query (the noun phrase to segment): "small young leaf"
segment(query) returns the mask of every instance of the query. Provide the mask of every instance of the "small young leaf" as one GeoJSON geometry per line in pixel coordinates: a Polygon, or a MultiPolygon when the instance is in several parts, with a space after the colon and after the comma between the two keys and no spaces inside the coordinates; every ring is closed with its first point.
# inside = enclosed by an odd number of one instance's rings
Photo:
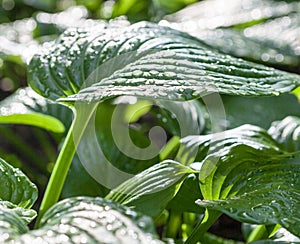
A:
{"type": "Polygon", "coordinates": [[[188,175],[195,172],[194,170],[174,161],[166,160],[149,168],[130,179],[111,191],[105,198],[109,199],[131,207],[131,208],[151,216],[156,216],[165,208],[168,203],[176,194],[181,184],[188,175]]]}
{"type": "Polygon", "coordinates": [[[0,201],[7,201],[12,203],[18,206],[26,209],[32,207],[33,203],[37,200],[37,187],[18,169],[14,168],[0,158],[0,190],[1,188],[0,197],[0,201]]]}
{"type": "Polygon", "coordinates": [[[51,208],[43,217],[39,225],[39,229],[28,232],[28,229],[18,215],[5,210],[0,209],[0,242],[28,243],[60,243],[64,242],[79,243],[145,243],[163,243],[155,238],[153,223],[150,218],[137,213],[127,208],[115,203],[98,198],[79,197],[77,198],[71,198],[60,202],[51,208]]]}

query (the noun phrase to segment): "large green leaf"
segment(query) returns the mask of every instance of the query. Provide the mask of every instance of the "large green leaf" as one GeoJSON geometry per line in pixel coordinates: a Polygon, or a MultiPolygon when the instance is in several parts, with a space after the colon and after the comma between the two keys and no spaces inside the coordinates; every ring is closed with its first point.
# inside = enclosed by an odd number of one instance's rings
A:
{"type": "Polygon", "coordinates": [[[299,28],[300,20],[299,16],[300,10],[300,5],[298,1],[279,1],[268,0],[264,1],[254,0],[249,0],[245,3],[241,1],[233,0],[227,1],[226,6],[222,0],[216,0],[214,1],[202,1],[165,18],[166,20],[161,21],[162,25],[171,27],[188,33],[199,38],[207,44],[224,52],[232,55],[270,64],[296,66],[300,66],[299,49],[300,40],[299,37],[299,28]]]}
{"type": "Polygon", "coordinates": [[[51,101],[44,98],[34,92],[31,88],[27,87],[28,88],[21,88],[12,95],[0,102],[0,124],[23,124],[35,126],[48,130],[53,132],[60,133],[64,132],[65,128],[64,124],[56,117],[60,117],[64,117],[64,121],[69,124],[72,117],[70,112],[67,108],[63,108],[61,105],[55,104],[51,101]],[[51,116],[52,115],[57,116],[55,117],[51,116]]]}
{"type": "Polygon", "coordinates": [[[30,208],[37,199],[37,187],[18,169],[14,168],[4,161],[5,160],[0,159],[0,190],[1,188],[0,197],[0,201],[7,201],[13,203],[19,207],[26,208],[30,208]]]}
{"type": "Polygon", "coordinates": [[[1,215],[0,228],[0,242],[29,243],[60,243],[64,242],[81,243],[162,243],[154,237],[154,228],[150,218],[139,214],[125,207],[119,205],[110,201],[106,201],[100,198],[79,197],[67,199],[53,206],[43,217],[39,225],[39,229],[28,232],[26,227],[18,215],[8,212],[3,211],[1,215]]]}
{"type": "MultiPolygon", "coordinates": [[[[136,129],[127,121],[126,114],[127,109],[132,106],[127,103],[112,104],[110,100],[109,101],[99,104],[95,116],[90,120],[79,144],[77,151],[80,161],[88,173],[100,183],[110,189],[114,188],[127,179],[158,162],[159,149],[149,139],[145,134],[143,130],[136,129]]],[[[137,124],[137,128],[141,124],[137,124]]]]}
{"type": "Polygon", "coordinates": [[[32,59],[29,68],[29,78],[30,84],[38,93],[53,100],[60,99],[60,101],[80,101],[84,102],[101,101],[111,97],[122,95],[131,95],[154,99],[189,100],[214,91],[228,94],[241,95],[276,95],[290,91],[298,85],[300,78],[296,75],[287,73],[230,57],[213,51],[200,41],[186,34],[151,23],[142,22],[129,26],[125,26],[117,23],[97,26],[80,30],[72,29],[64,32],[53,46],[43,50],[43,52],[32,59]]]}
{"type": "MultiPolygon", "coordinates": [[[[199,177],[201,190],[204,199],[196,201],[200,206],[218,210],[242,222],[271,225],[272,224],[279,224],[295,235],[300,235],[298,226],[300,220],[299,211],[299,177],[300,173],[299,168],[299,157],[292,159],[290,154],[280,150],[278,143],[273,139],[263,130],[256,127],[243,126],[229,131],[230,136],[217,137],[214,139],[213,135],[210,135],[212,139],[210,142],[211,152],[203,159],[199,177]]],[[[200,145],[200,149],[209,146],[209,143],[204,143],[198,138],[194,138],[194,144],[200,145]]]]}
{"type": "Polygon", "coordinates": [[[207,155],[212,154],[216,154],[220,151],[224,154],[228,148],[238,146],[250,146],[256,149],[261,149],[268,150],[272,153],[277,153],[281,154],[278,143],[263,129],[259,127],[251,125],[244,125],[233,129],[218,133],[206,135],[193,135],[185,137],[181,139],[181,145],[177,154],[176,159],[180,162],[186,164],[190,164],[194,162],[201,162],[207,155]]]}
{"type": "Polygon", "coordinates": [[[199,112],[198,102],[194,101],[177,103],[172,103],[165,101],[158,101],[154,102],[154,107],[152,101],[138,100],[134,97],[121,97],[114,100],[101,103],[98,107],[95,116],[91,120],[84,134],[77,150],[80,161],[88,173],[92,176],[100,183],[111,189],[114,188],[132,176],[159,162],[160,147],[167,141],[165,130],[180,135],[186,135],[199,132],[199,126],[203,126],[203,114],[199,112]],[[167,118],[161,111],[169,114],[167,118]],[[156,122],[161,119],[161,124],[156,122]],[[155,117],[151,116],[154,112],[155,117]],[[192,121],[193,126],[189,125],[192,121]],[[150,113],[144,113],[150,110],[150,113]],[[133,117],[134,121],[130,122],[133,117]],[[161,125],[158,128],[157,124],[161,125]],[[155,134],[150,134],[154,131],[155,134]]]}
{"type": "Polygon", "coordinates": [[[131,208],[151,216],[156,216],[165,208],[168,203],[176,194],[181,184],[188,175],[195,172],[195,171],[190,168],[171,160],[166,160],[151,167],[133,177],[111,191],[105,198],[109,199],[131,207],[131,208]]]}
{"type": "Polygon", "coordinates": [[[271,126],[268,131],[269,134],[276,140],[280,143],[285,150],[294,152],[295,151],[299,151],[300,147],[300,133],[299,135],[300,129],[300,118],[298,117],[292,116],[288,116],[282,120],[273,122],[271,126]]]}

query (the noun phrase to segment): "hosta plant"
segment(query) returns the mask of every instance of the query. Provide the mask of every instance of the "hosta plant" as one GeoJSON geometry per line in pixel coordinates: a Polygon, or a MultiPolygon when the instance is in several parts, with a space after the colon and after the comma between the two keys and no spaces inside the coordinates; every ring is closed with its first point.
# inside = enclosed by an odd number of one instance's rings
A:
{"type": "MultiPolygon", "coordinates": [[[[224,109],[220,95],[243,96],[276,96],[293,91],[300,83],[300,76],[222,54],[195,37],[183,32],[148,22],[141,22],[131,25],[125,21],[113,21],[109,23],[100,22],[91,27],[67,29],[55,42],[48,45],[32,58],[28,67],[28,79],[30,87],[18,91],[27,102],[21,113],[9,103],[2,103],[0,123],[25,123],[37,126],[56,132],[63,132],[65,124],[68,131],[62,144],[38,213],[31,209],[37,197],[37,189],[24,174],[4,161],[0,161],[1,176],[0,241],[5,242],[27,243],[44,241],[51,243],[73,242],[78,243],[160,243],[164,241],[176,241],[190,243],[226,243],[227,241],[211,235],[207,231],[223,213],[242,223],[256,225],[248,237],[248,241],[275,238],[278,230],[288,232],[295,237],[300,235],[300,183],[299,179],[300,173],[298,149],[299,119],[293,116],[273,123],[269,130],[253,125],[244,125],[223,131],[224,109]],[[73,197],[64,199],[63,188],[69,189],[70,184],[78,184],[73,197]],[[67,121],[72,115],[59,116],[59,108],[65,111],[72,109],[73,121],[69,129],[67,121]],[[37,215],[35,228],[29,231],[27,225],[37,215]],[[93,183],[87,184],[83,180],[93,176],[93,183]],[[87,197],[91,191],[99,197],[87,197]],[[155,124],[161,126],[148,129],[155,124]],[[144,134],[150,130],[149,138],[144,134]]],[[[15,96],[15,103],[21,105],[22,101],[15,96]]]]}

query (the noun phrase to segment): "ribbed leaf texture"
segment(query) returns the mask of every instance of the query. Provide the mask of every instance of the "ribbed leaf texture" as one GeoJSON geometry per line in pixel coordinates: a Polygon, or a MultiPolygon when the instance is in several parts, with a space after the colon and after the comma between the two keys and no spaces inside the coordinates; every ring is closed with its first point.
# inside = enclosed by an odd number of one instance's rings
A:
{"type": "Polygon", "coordinates": [[[180,186],[187,176],[195,171],[190,168],[171,160],[166,160],[149,168],[133,177],[114,189],[107,195],[106,199],[110,199],[133,208],[148,215],[155,216],[162,212],[168,203],[176,194],[180,186]]]}
{"type": "Polygon", "coordinates": [[[202,161],[199,178],[200,182],[200,186],[204,199],[196,201],[201,206],[221,211],[242,222],[246,222],[260,224],[279,224],[295,235],[300,235],[298,224],[300,218],[299,213],[299,177],[300,173],[299,168],[299,155],[295,159],[291,159],[292,155],[280,149],[279,144],[265,131],[258,127],[245,125],[240,127],[226,132],[221,136],[217,136],[209,135],[210,141],[200,136],[197,138],[194,137],[190,144],[185,140],[186,145],[196,145],[200,146],[200,150],[209,150],[208,146],[211,146],[210,152],[202,161]]]}
{"type": "Polygon", "coordinates": [[[299,208],[300,185],[299,176],[300,172],[299,167],[299,156],[294,159],[291,158],[293,154],[288,153],[280,149],[280,145],[264,130],[255,126],[245,125],[219,134],[204,136],[191,136],[183,139],[184,148],[188,148],[195,150],[197,146],[199,151],[195,160],[201,161],[202,165],[199,176],[200,184],[200,188],[204,199],[198,200],[197,203],[201,206],[221,211],[242,222],[261,224],[279,224],[295,235],[299,235],[299,225],[300,221],[299,208]]]}
{"type": "Polygon", "coordinates": [[[184,33],[173,30],[169,28],[146,22],[142,22],[128,26],[127,22],[123,24],[113,22],[109,24],[99,24],[93,28],[81,29],[70,29],[62,34],[55,44],[32,59],[29,68],[29,81],[34,90],[44,96],[54,100],[67,101],[94,102],[121,95],[131,95],[154,99],[187,100],[195,98],[213,91],[233,95],[276,95],[293,90],[299,83],[300,79],[298,75],[287,73],[224,55],[212,50],[200,41],[184,33]]]}
{"type": "Polygon", "coordinates": [[[19,217],[15,214],[3,211],[1,215],[0,228],[0,242],[27,243],[64,243],[62,242],[82,243],[162,243],[153,236],[154,228],[151,219],[110,201],[106,201],[100,198],[77,197],[64,200],[53,206],[43,217],[38,229],[25,233],[28,230],[19,217]]]}

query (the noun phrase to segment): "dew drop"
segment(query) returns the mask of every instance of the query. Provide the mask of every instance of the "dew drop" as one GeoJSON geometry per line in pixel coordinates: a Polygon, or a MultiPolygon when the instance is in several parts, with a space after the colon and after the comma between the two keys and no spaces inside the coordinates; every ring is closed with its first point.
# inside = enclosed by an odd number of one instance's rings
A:
{"type": "Polygon", "coordinates": [[[143,72],[140,70],[134,70],[132,74],[134,77],[139,77],[143,75],[143,72]]]}

